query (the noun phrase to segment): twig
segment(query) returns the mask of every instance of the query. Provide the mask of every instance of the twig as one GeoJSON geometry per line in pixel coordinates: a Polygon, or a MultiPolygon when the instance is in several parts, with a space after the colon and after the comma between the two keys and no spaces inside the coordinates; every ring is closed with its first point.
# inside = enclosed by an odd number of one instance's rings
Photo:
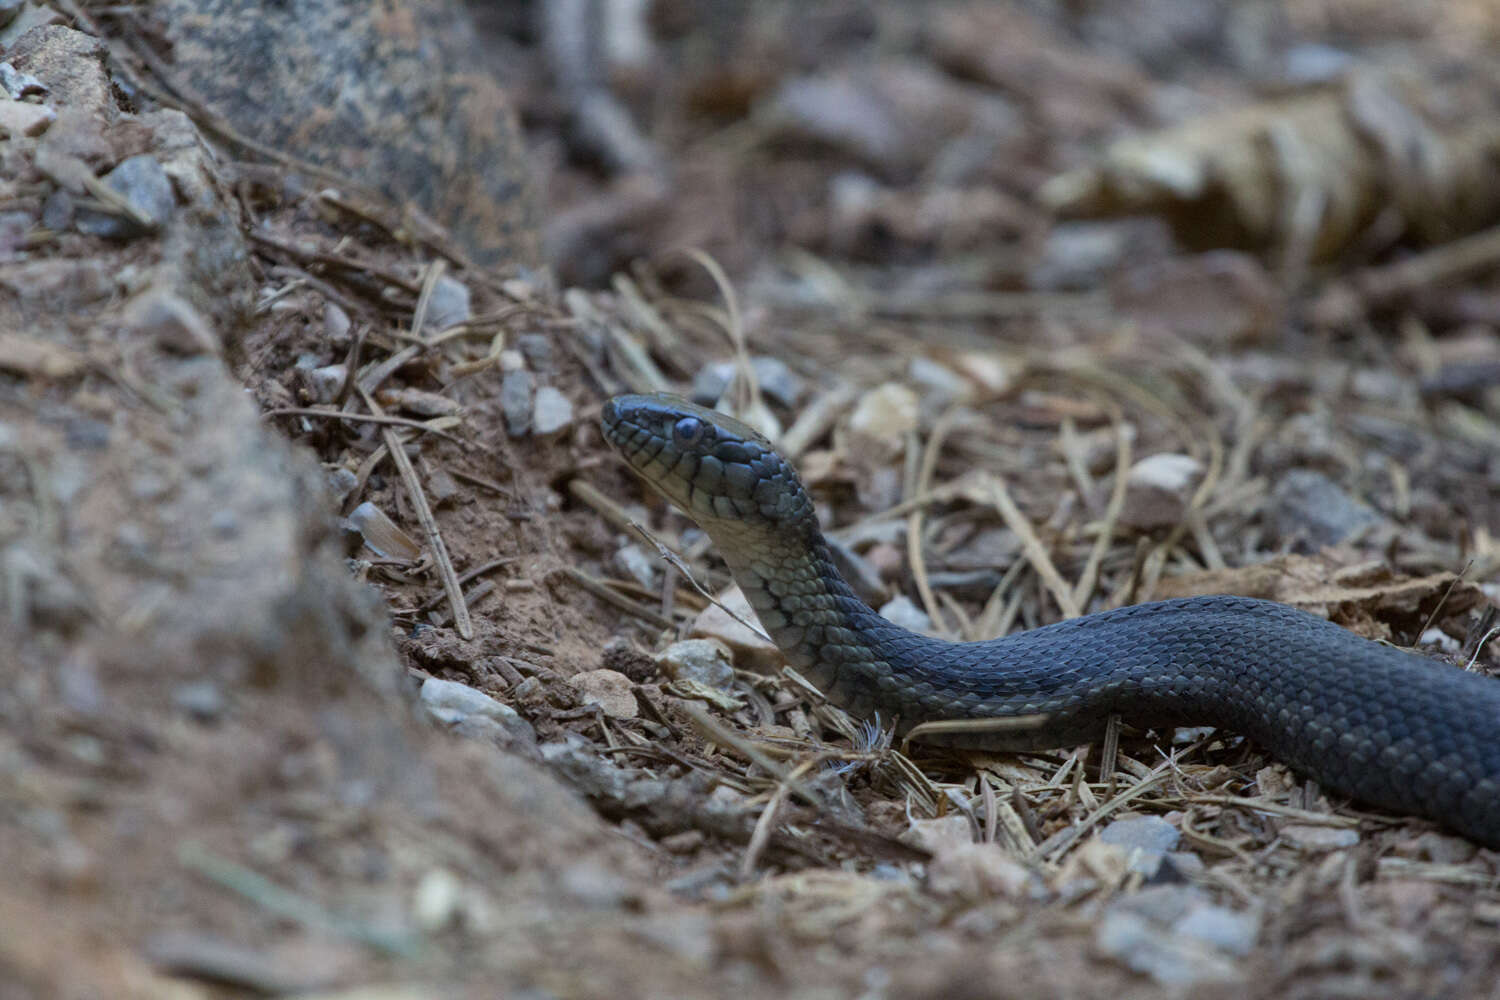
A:
{"type": "MultiPolygon", "coordinates": [[[[455,629],[463,640],[473,639],[473,626],[459,581],[436,521],[411,461],[405,452],[401,439],[394,429],[387,428],[382,431],[385,444],[407,490],[415,513],[425,534],[450,603],[455,629]]],[[[370,392],[360,383],[358,390],[366,406],[376,415],[380,415],[380,408],[370,392]]]]}
{"type": "Polygon", "coordinates": [[[1081,612],[1074,598],[1072,590],[1061,576],[1031,525],[1013,501],[1003,480],[991,474],[985,477],[990,489],[991,500],[1010,529],[1021,539],[1025,555],[1067,618],[1079,617],[1081,612]]]}
{"type": "MultiPolygon", "coordinates": [[[[459,444],[466,444],[463,440],[426,422],[380,414],[362,414],[345,411],[298,407],[283,407],[264,411],[262,417],[295,416],[316,417],[326,419],[345,420],[391,426],[407,427],[433,434],[459,444]]],[[[443,417],[436,420],[453,421],[453,417],[443,417]]]]}

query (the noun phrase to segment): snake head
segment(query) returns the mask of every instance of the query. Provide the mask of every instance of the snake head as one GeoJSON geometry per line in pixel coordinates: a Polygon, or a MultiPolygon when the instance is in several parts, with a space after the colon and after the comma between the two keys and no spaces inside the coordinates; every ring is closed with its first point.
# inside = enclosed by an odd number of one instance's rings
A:
{"type": "Polygon", "coordinates": [[[817,528],[813,506],[790,463],[762,436],[742,422],[669,394],[643,394],[616,396],[605,403],[600,416],[604,438],[644,480],[716,538],[726,533],[740,534],[762,530],[783,533],[789,528],[817,528]]]}

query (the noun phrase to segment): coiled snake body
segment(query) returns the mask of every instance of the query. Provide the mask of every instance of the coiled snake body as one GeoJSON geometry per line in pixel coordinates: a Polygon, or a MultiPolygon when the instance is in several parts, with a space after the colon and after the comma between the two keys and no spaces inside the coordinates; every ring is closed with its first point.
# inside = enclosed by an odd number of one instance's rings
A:
{"type": "Polygon", "coordinates": [[[1482,844],[1500,848],[1500,682],[1370,641],[1325,620],[1285,605],[1233,596],[1196,597],[1119,608],[988,641],[955,643],[916,634],[888,622],[857,598],[836,569],[810,499],[791,466],[767,441],[737,421],[669,395],[626,395],[607,401],[602,414],[604,437],[649,484],[697,521],[712,538],[763,623],[791,663],[837,704],[860,716],[896,719],[901,733],[925,721],[1042,715],[1045,720],[1030,728],[942,735],[936,742],[985,750],[1049,749],[1098,739],[1112,713],[1137,726],[1209,725],[1237,731],[1331,791],[1388,809],[1428,817],[1482,844]]]}

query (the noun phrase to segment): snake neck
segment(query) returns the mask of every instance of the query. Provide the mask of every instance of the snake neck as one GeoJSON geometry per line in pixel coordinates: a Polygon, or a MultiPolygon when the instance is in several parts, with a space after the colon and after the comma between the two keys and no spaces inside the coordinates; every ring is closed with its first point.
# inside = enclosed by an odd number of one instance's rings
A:
{"type": "Polygon", "coordinates": [[[826,691],[830,673],[853,659],[873,665],[891,660],[879,637],[916,636],[887,621],[856,596],[835,565],[829,544],[814,524],[795,540],[768,533],[759,537],[715,538],[738,584],[763,625],[792,666],[826,691]]]}

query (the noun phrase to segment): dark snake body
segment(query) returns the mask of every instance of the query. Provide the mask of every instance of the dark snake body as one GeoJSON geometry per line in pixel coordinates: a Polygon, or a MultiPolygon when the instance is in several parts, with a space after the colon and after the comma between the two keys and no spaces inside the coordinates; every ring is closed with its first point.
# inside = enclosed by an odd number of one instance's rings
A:
{"type": "Polygon", "coordinates": [[[857,598],[836,569],[807,494],[789,463],[749,427],[671,396],[616,396],[603,407],[604,437],[646,481],[700,523],[715,542],[764,625],[792,664],[835,702],[858,716],[897,720],[899,732],[928,721],[1043,715],[1045,720],[1031,728],[943,735],[933,743],[998,750],[1057,748],[1098,739],[1112,713],[1137,726],[1208,725],[1240,732],[1327,789],[1377,806],[1430,818],[1482,844],[1500,848],[1500,682],[1368,640],[1320,618],[1285,605],[1232,596],[1197,597],[1119,608],[988,641],[955,643],[919,635],[890,623],[857,598]]]}

